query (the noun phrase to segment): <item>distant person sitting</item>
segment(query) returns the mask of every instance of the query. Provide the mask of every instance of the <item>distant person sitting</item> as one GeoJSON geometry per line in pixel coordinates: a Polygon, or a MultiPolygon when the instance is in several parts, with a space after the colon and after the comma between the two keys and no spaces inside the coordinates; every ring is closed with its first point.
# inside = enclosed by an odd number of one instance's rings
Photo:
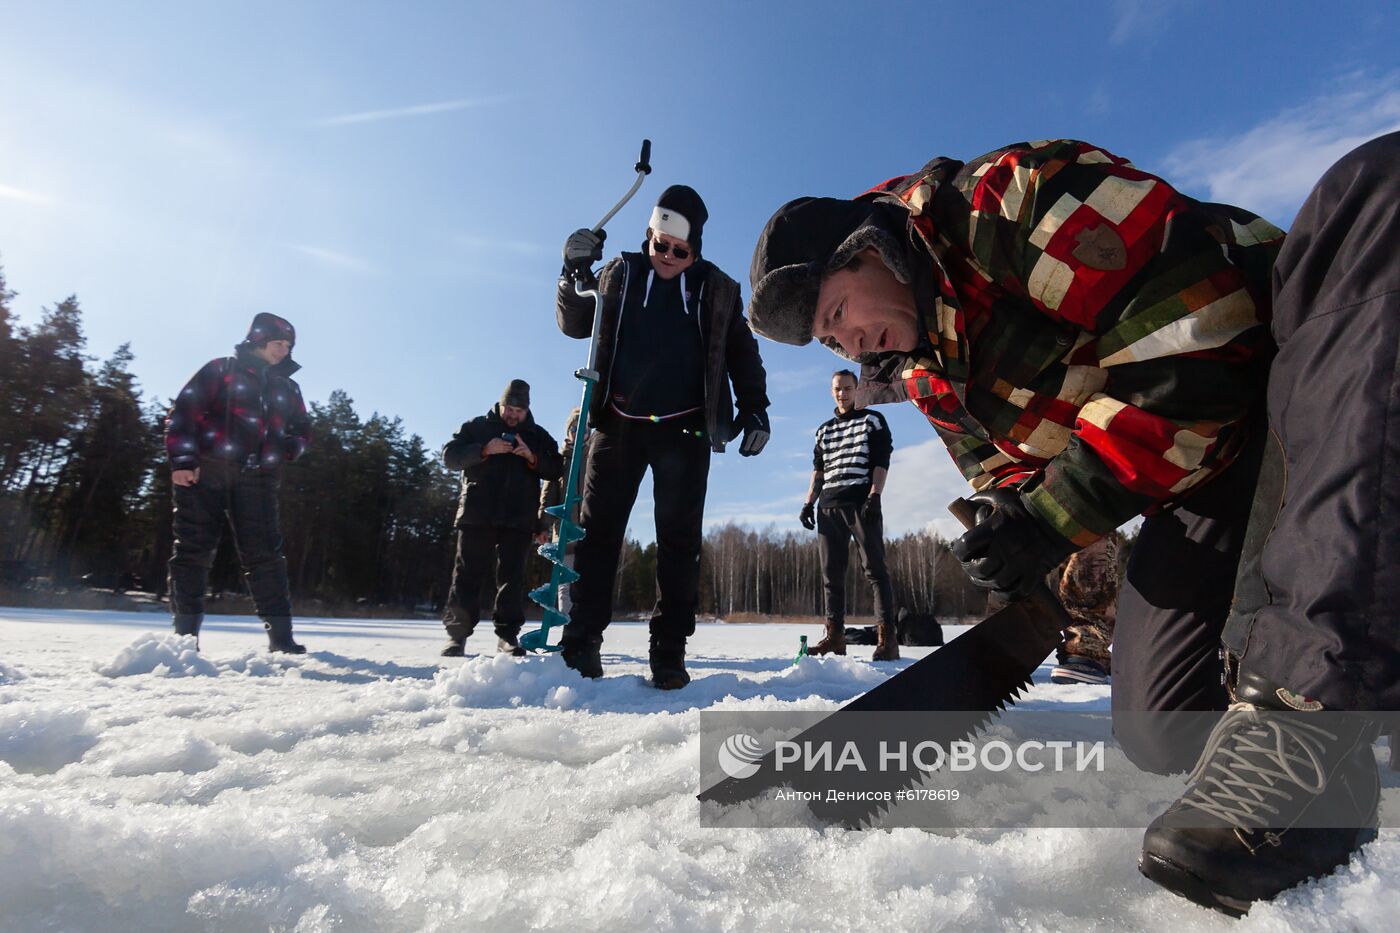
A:
{"type": "Polygon", "coordinates": [[[169,565],[170,600],[176,634],[198,636],[203,620],[208,579],[225,522],[232,524],[235,544],[257,612],[269,635],[269,651],[302,654],[306,649],[293,640],[290,590],[279,519],[279,490],[282,464],[300,457],[310,442],[310,424],[298,384],[290,378],[300,367],[290,356],[296,337],[292,324],[274,314],[258,313],[234,356],[215,359],[201,368],[179,393],[167,417],[165,442],[172,472],[174,545],[169,565]]]}
{"type": "Polygon", "coordinates": [[[530,386],[519,378],[510,382],[499,401],[486,414],[463,424],[441,452],[446,467],[461,471],[461,489],[456,519],[458,541],[451,585],[443,618],[449,641],[440,653],[444,657],[463,657],[466,639],[472,634],[480,618],[483,582],[494,571],[496,586],[493,616],[498,651],[518,656],[526,654],[517,639],[524,622],[524,578],[526,562],[536,525],[541,481],[555,479],[561,474],[561,459],[555,439],[530,415],[530,386]]]}

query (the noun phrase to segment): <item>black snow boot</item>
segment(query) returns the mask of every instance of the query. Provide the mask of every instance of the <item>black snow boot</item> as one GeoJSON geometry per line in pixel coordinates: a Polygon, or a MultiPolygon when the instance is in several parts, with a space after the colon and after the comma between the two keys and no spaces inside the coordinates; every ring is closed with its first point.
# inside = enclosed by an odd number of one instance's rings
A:
{"type": "Polygon", "coordinates": [[[1210,735],[1184,795],[1147,828],[1138,869],[1149,879],[1190,900],[1236,917],[1245,914],[1254,901],[1267,900],[1311,878],[1324,876],[1349,862],[1354,853],[1378,835],[1379,772],[1371,745],[1377,729],[1360,715],[1320,711],[1317,705],[1259,677],[1241,671],[1232,693],[1234,701],[1210,735]]]}
{"type": "Polygon", "coordinates": [[[306,653],[306,648],[292,639],[292,621],[290,617],[270,617],[263,620],[269,637],[269,651],[299,655],[306,653]]]}
{"type": "Polygon", "coordinates": [[[598,679],[603,677],[603,671],[600,652],[602,641],[602,635],[574,631],[572,625],[565,625],[561,638],[561,656],[566,666],[578,672],[583,678],[598,679]]]}
{"type": "Polygon", "coordinates": [[[653,684],[657,689],[668,690],[680,689],[688,685],[691,679],[684,665],[686,638],[680,638],[651,635],[649,657],[653,684]]]}
{"type": "Polygon", "coordinates": [[[497,649],[499,654],[508,654],[515,657],[527,657],[527,652],[520,644],[518,638],[518,629],[496,629],[497,649]]]}
{"type": "Polygon", "coordinates": [[[440,656],[450,658],[460,658],[465,656],[465,643],[472,633],[471,629],[459,623],[445,622],[444,624],[449,640],[440,652],[440,656]]]}
{"type": "Polygon", "coordinates": [[[198,648],[198,638],[204,617],[202,613],[186,614],[177,613],[172,617],[174,633],[178,635],[191,635],[196,637],[196,644],[198,648]]]}

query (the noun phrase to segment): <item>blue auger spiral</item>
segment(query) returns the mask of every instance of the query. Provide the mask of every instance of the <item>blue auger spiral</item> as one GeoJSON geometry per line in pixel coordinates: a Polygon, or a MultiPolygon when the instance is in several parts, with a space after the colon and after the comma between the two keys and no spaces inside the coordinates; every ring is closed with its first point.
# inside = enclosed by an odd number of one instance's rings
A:
{"type": "MultiPolygon", "coordinates": [[[[579,270],[572,273],[575,292],[582,297],[592,297],[594,301],[594,317],[587,368],[575,371],[575,377],[584,382],[578,425],[569,465],[563,500],[557,505],[545,508],[546,513],[558,519],[553,541],[538,548],[538,553],[553,564],[550,581],[529,593],[530,598],[544,609],[541,627],[520,637],[520,646],[531,651],[558,651],[560,646],[549,642],[550,629],[565,625],[569,618],[557,609],[560,589],[578,579],[580,574],[564,563],[568,545],[585,537],[585,532],[572,518],[574,508],[581,500],[579,485],[589,432],[588,420],[592,395],[600,377],[597,368],[597,349],[602,310],[602,296],[595,283],[588,287],[588,270],[579,270]]],[[[650,140],[643,140],[640,158],[634,167],[637,176],[628,192],[591,230],[599,234],[605,225],[632,197],[650,172],[650,140]]]]}

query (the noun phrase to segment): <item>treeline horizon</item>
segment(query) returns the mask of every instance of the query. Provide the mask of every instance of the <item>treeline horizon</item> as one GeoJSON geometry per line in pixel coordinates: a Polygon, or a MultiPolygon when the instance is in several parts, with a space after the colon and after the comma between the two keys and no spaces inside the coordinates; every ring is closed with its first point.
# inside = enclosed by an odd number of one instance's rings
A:
{"type": "MultiPolygon", "coordinates": [[[[171,482],[162,438],[169,401],[145,397],[132,370],[135,357],[126,343],[102,362],[87,354],[80,302],[75,294],[44,309],[37,325],[20,326],[0,265],[0,597],[80,587],[139,590],[164,596],[171,543],[171,482]]],[[[282,469],[282,525],[295,608],[333,609],[368,604],[414,612],[439,611],[446,594],[456,542],[455,515],[459,476],[443,467],[436,451],[395,416],[360,416],[345,390],[334,390],[324,402],[307,400],[314,438],[308,454],[282,469]]],[[[729,524],[708,530],[702,550],[700,614],[711,618],[742,614],[814,616],[824,613],[820,560],[815,534],[729,524]]],[[[898,606],[942,616],[976,614],[985,603],[938,536],[914,532],[886,542],[898,606]]],[[[648,613],[655,602],[655,544],[629,539],[624,545],[616,587],[618,615],[648,613]]],[[[224,535],[210,578],[213,593],[245,593],[230,533],[224,535]]],[[[852,559],[847,584],[847,614],[860,617],[871,613],[871,590],[852,559]]],[[[547,580],[549,564],[534,557],[528,570],[532,587],[547,580]]],[[[190,358],[191,374],[207,360],[190,358]]]]}

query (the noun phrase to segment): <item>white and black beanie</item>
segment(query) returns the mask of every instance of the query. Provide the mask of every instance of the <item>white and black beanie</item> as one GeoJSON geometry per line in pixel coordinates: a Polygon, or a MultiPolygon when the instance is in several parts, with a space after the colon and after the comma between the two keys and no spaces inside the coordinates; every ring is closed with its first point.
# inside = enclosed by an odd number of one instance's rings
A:
{"type": "Polygon", "coordinates": [[[662,193],[653,211],[648,225],[650,229],[687,242],[698,257],[702,248],[701,244],[703,227],[708,217],[706,206],[698,193],[691,187],[684,185],[672,185],[662,193]]]}

